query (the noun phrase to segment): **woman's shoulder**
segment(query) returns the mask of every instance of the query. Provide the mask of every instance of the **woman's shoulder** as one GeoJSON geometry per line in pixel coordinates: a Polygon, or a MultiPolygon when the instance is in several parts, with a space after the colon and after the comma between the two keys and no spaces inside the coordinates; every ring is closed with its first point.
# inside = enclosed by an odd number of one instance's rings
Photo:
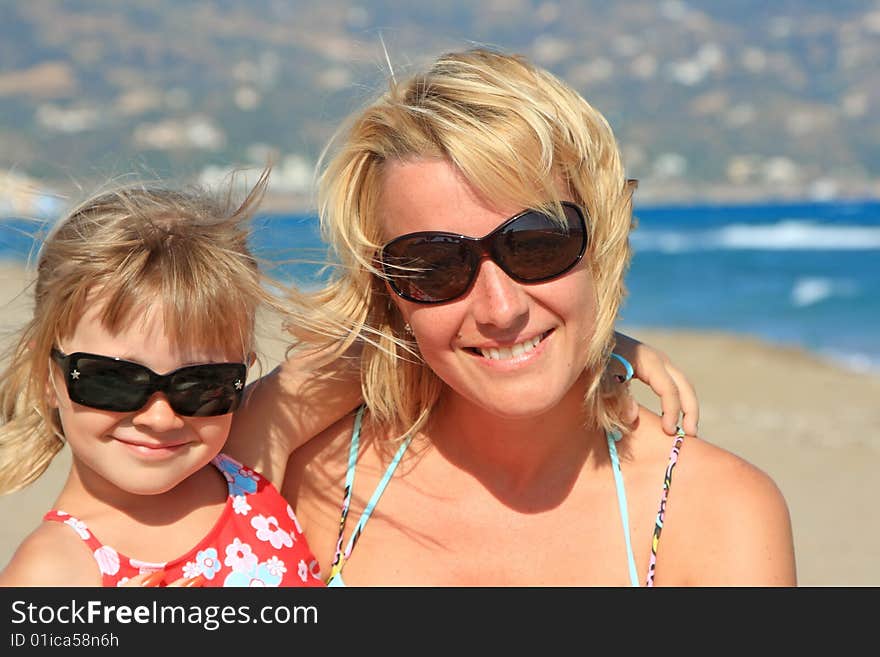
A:
{"type": "Polygon", "coordinates": [[[352,437],[355,427],[356,409],[334,423],[296,450],[288,460],[282,493],[290,500],[295,500],[302,485],[307,481],[318,487],[331,486],[345,478],[352,442],[352,437]]]}
{"type": "Polygon", "coordinates": [[[682,433],[678,436],[670,436],[663,431],[659,416],[643,409],[639,417],[639,426],[635,433],[640,456],[656,463],[665,458],[668,466],[675,470],[676,483],[683,483],[696,489],[713,491],[712,497],[719,500],[734,499],[741,496],[756,495],[760,498],[782,496],[775,481],[760,467],[731,451],[713,443],[708,439],[682,433]]]}
{"type": "Polygon", "coordinates": [[[0,586],[101,586],[101,581],[99,571],[90,550],[74,531],[62,523],[54,522],[43,522],[23,540],[4,569],[0,573],[0,586]]]}
{"type": "MultiPolygon", "coordinates": [[[[790,516],[786,500],[775,480],[760,467],[737,454],[700,437],[683,435],[670,455],[664,479],[668,489],[661,555],[687,555],[657,568],[659,573],[679,572],[686,583],[701,585],[794,583],[794,560],[790,516]]],[[[640,415],[641,428],[649,434],[664,434],[659,424],[659,418],[640,415]]]]}
{"type": "Polygon", "coordinates": [[[359,430],[357,420],[359,409],[354,409],[349,413],[337,420],[295,451],[292,456],[291,462],[318,462],[325,463],[339,461],[347,461],[354,434],[357,433],[358,442],[362,445],[369,437],[367,433],[359,430]]]}

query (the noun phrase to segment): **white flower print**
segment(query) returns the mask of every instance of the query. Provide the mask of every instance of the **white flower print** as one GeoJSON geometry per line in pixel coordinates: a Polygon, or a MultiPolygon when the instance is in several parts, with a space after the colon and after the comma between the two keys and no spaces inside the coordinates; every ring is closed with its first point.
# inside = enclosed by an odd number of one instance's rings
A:
{"type": "Polygon", "coordinates": [[[182,567],[183,576],[186,578],[191,578],[200,575],[202,571],[201,567],[198,563],[194,562],[188,562],[182,567]]]}
{"type": "Polygon", "coordinates": [[[108,575],[114,575],[119,571],[120,565],[120,560],[117,552],[112,548],[108,546],[102,546],[94,551],[94,556],[101,572],[108,575]]]}
{"type": "Polygon", "coordinates": [[[233,509],[236,514],[247,515],[251,511],[252,507],[247,501],[246,496],[242,495],[236,495],[233,499],[233,509]]]}
{"type": "Polygon", "coordinates": [[[73,528],[82,539],[86,540],[90,537],[90,533],[85,523],[82,521],[72,517],[67,520],[63,523],[73,528]]]}
{"type": "Polygon", "coordinates": [[[251,525],[257,530],[256,535],[259,540],[270,542],[273,548],[280,549],[283,545],[290,548],[293,544],[293,540],[288,532],[280,528],[277,519],[273,516],[266,517],[262,515],[257,515],[251,519],[251,525]]]}
{"type": "Polygon", "coordinates": [[[131,579],[128,577],[123,577],[118,581],[116,585],[117,587],[121,587],[125,585],[131,579]]]}
{"type": "Polygon", "coordinates": [[[301,559],[299,562],[298,567],[297,573],[300,578],[303,582],[306,582],[310,573],[309,574],[309,569],[305,561],[301,559]]]}
{"type": "Polygon", "coordinates": [[[264,565],[270,574],[277,577],[281,577],[288,570],[282,560],[278,559],[278,557],[274,555],[264,563],[264,565]]]}
{"type": "Polygon", "coordinates": [[[258,562],[258,557],[254,554],[249,544],[242,543],[240,539],[236,537],[232,543],[226,547],[225,552],[226,556],[224,560],[224,564],[236,572],[248,572],[255,568],[258,562]]]}

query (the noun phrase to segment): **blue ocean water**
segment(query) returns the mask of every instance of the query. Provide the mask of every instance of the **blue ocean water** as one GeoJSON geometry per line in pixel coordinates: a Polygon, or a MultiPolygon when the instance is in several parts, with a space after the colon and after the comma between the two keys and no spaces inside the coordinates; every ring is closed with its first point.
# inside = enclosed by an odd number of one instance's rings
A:
{"type": "Polygon", "coordinates": [[[631,236],[635,255],[627,280],[631,295],[622,311],[622,321],[634,325],[715,329],[752,335],[777,343],[800,346],[857,370],[880,370],[880,202],[827,202],[771,205],[635,208],[639,224],[631,236]]]}
{"type": "MultiPolygon", "coordinates": [[[[747,205],[713,205],[635,208],[638,226],[631,236],[635,255],[627,279],[629,295],[620,315],[623,326],[688,328],[721,330],[747,334],[782,344],[800,346],[856,370],[880,371],[880,201],[747,205]]],[[[326,259],[313,216],[305,215],[263,215],[256,222],[254,245],[256,252],[273,266],[273,274],[308,287],[318,285],[323,275],[319,263],[326,259]]],[[[24,260],[34,247],[32,223],[6,219],[0,223],[0,257],[24,260]]]]}

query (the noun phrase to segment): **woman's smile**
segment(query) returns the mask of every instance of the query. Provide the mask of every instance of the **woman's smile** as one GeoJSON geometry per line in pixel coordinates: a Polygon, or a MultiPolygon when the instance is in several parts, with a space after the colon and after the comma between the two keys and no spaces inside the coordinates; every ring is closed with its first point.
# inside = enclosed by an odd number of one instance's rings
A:
{"type": "Polygon", "coordinates": [[[465,350],[483,360],[490,361],[485,365],[493,367],[517,366],[531,361],[539,357],[544,350],[544,341],[551,335],[552,329],[535,335],[533,337],[518,341],[513,344],[497,344],[474,347],[466,347],[465,350]]]}

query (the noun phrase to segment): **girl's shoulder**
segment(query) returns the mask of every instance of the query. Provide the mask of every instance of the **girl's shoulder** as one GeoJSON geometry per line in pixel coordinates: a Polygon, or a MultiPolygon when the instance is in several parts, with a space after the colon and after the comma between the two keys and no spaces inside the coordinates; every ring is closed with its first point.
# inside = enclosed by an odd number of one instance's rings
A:
{"type": "Polygon", "coordinates": [[[23,540],[4,569],[0,573],[0,586],[100,586],[102,578],[89,548],[71,528],[57,522],[43,522],[23,540]]]}

